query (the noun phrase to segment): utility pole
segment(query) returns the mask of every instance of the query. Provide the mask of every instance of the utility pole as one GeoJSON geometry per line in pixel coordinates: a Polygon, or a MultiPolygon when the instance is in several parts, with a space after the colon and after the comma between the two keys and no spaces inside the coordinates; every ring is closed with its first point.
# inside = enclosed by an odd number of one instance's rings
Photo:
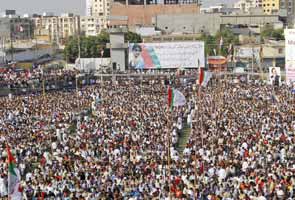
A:
{"type": "Polygon", "coordinates": [[[14,55],[12,54],[14,54],[13,45],[13,33],[12,29],[13,25],[11,22],[10,27],[10,45],[11,57],[11,61],[15,60],[14,59],[14,55]]]}
{"type": "MultiPolygon", "coordinates": [[[[286,12],[286,28],[289,28],[289,0],[285,0],[285,7],[284,5],[286,12]]],[[[293,9],[293,4],[292,7],[293,9]]]]}

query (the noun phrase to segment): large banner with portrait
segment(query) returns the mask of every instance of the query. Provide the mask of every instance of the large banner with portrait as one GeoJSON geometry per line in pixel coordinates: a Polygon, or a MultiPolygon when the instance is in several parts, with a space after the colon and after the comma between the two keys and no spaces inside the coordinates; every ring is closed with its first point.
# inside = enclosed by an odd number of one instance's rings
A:
{"type": "Polygon", "coordinates": [[[286,81],[289,85],[291,82],[295,82],[295,29],[285,29],[285,60],[286,66],[285,64],[286,76],[286,81]]]}
{"type": "Polygon", "coordinates": [[[129,44],[129,69],[144,69],[181,68],[192,68],[205,67],[204,42],[200,41],[194,42],[176,42],[154,43],[133,43],[129,44]]]}
{"type": "Polygon", "coordinates": [[[274,85],[279,86],[281,82],[281,76],[280,67],[269,67],[269,80],[270,84],[274,85]]]}

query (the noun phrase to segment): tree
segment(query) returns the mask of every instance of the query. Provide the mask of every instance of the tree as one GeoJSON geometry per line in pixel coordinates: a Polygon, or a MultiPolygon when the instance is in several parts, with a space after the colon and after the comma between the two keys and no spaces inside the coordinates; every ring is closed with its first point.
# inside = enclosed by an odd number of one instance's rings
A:
{"type": "Polygon", "coordinates": [[[284,40],[284,33],[283,29],[273,29],[275,28],[271,25],[268,24],[264,26],[261,31],[261,38],[265,41],[267,39],[284,40]]]}
{"type": "Polygon", "coordinates": [[[216,33],[215,37],[218,42],[218,46],[219,44],[220,45],[220,40],[222,37],[223,43],[221,50],[220,47],[219,45],[218,49],[219,47],[219,54],[225,56],[229,55],[228,54],[229,49],[230,45],[235,45],[239,43],[238,35],[237,37],[232,31],[227,28],[225,28],[220,31],[216,33]]]}
{"type": "Polygon", "coordinates": [[[215,54],[214,51],[216,51],[216,54],[226,56],[228,53],[229,48],[230,44],[235,45],[239,43],[238,37],[231,31],[228,29],[223,29],[215,34],[214,36],[207,34],[202,34],[202,35],[199,39],[199,40],[203,40],[205,43],[205,54],[210,56],[215,54]],[[221,50],[220,48],[220,41],[222,37],[223,43],[221,50]]]}
{"type": "Polygon", "coordinates": [[[101,50],[105,50],[104,51],[103,57],[109,57],[110,53],[109,49],[106,49],[106,44],[109,43],[109,34],[106,32],[102,32],[97,36],[91,36],[87,37],[81,35],[79,39],[78,36],[73,37],[69,37],[67,41],[66,42],[64,52],[64,56],[66,60],[72,63],[76,62],[75,61],[79,56],[79,47],[78,42],[80,39],[80,54],[81,58],[97,58],[101,57],[101,50]]]}
{"type": "Polygon", "coordinates": [[[136,33],[128,31],[125,36],[125,42],[135,43],[139,43],[142,42],[142,39],[140,35],[136,33]]]}
{"type": "MultiPolygon", "coordinates": [[[[108,32],[102,31],[99,35],[95,36],[90,36],[86,37],[81,35],[79,39],[78,36],[73,37],[69,37],[67,41],[66,42],[64,52],[64,56],[67,61],[74,64],[75,60],[79,57],[79,47],[78,42],[80,38],[80,53],[81,58],[97,58],[101,57],[101,51],[104,50],[103,57],[110,57],[110,50],[106,48],[107,43],[111,42],[110,41],[110,37],[108,32]]],[[[128,32],[125,36],[125,42],[135,43],[142,42],[141,36],[137,34],[132,32],[128,32]]]]}

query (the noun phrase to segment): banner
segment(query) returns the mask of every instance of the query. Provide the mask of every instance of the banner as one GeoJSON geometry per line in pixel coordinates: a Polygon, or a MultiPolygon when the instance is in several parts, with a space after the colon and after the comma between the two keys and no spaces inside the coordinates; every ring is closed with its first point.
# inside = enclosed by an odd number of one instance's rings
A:
{"type": "Polygon", "coordinates": [[[286,76],[286,82],[289,84],[293,82],[295,82],[295,29],[285,29],[284,34],[285,32],[285,60],[286,66],[285,64],[286,76]]]}
{"type": "Polygon", "coordinates": [[[281,76],[280,67],[269,67],[269,78],[270,84],[274,85],[279,86],[281,82],[281,76]]]}
{"type": "Polygon", "coordinates": [[[133,43],[129,44],[129,69],[150,69],[173,68],[192,68],[205,67],[204,42],[200,41],[195,42],[177,42],[155,43],[133,43]]]}
{"type": "Polygon", "coordinates": [[[260,54],[261,48],[259,47],[236,47],[236,53],[235,57],[242,58],[246,59],[246,58],[250,59],[254,58],[254,60],[257,64],[260,60],[260,54]]]}

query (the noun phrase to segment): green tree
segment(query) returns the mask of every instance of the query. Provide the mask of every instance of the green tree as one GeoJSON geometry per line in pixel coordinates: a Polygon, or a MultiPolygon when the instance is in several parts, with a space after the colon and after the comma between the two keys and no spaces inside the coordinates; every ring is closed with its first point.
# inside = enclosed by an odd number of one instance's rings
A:
{"type": "Polygon", "coordinates": [[[211,56],[209,55],[214,55],[214,48],[216,51],[217,47],[217,42],[215,36],[214,36],[207,34],[202,34],[202,36],[198,39],[204,41],[205,45],[205,54],[211,56]]]}
{"type": "Polygon", "coordinates": [[[142,39],[140,35],[136,33],[128,31],[125,35],[125,42],[136,43],[141,43],[142,41],[142,39]]]}
{"type": "Polygon", "coordinates": [[[198,39],[205,42],[205,51],[206,55],[212,56],[210,55],[215,55],[215,50],[217,55],[222,55],[226,56],[228,53],[229,48],[230,44],[235,45],[239,43],[238,37],[228,29],[224,29],[224,30],[218,32],[213,36],[208,34],[204,34],[198,39]],[[222,37],[223,43],[222,48],[220,48],[220,41],[222,37]]]}
{"type": "Polygon", "coordinates": [[[273,29],[275,28],[271,25],[268,24],[264,26],[261,31],[261,37],[263,40],[264,42],[267,39],[284,40],[284,33],[283,29],[273,29]]]}
{"type": "Polygon", "coordinates": [[[216,33],[215,37],[218,42],[218,52],[220,55],[227,56],[228,54],[229,49],[230,45],[235,45],[239,43],[238,35],[237,37],[232,31],[227,28],[225,28],[220,31],[216,33]],[[220,40],[222,37],[223,43],[221,50],[220,48],[220,40]]]}
{"type": "Polygon", "coordinates": [[[75,61],[79,56],[79,47],[78,42],[80,39],[80,53],[82,58],[96,58],[101,57],[101,50],[105,51],[104,52],[103,57],[109,57],[110,53],[109,49],[106,49],[106,44],[109,43],[109,34],[106,32],[102,32],[97,36],[91,36],[87,37],[81,35],[79,39],[78,36],[74,37],[69,37],[66,43],[64,51],[64,55],[65,59],[69,62],[74,63],[75,61]]]}
{"type": "MultiPolygon", "coordinates": [[[[99,35],[95,36],[91,36],[87,37],[81,35],[79,39],[78,36],[73,37],[69,37],[65,44],[64,55],[65,59],[69,62],[74,63],[75,61],[79,56],[79,47],[78,42],[80,39],[80,52],[81,58],[97,58],[101,57],[101,51],[104,50],[103,57],[110,57],[110,50],[106,48],[107,43],[111,42],[110,41],[109,33],[102,31],[99,35]]],[[[135,33],[131,32],[127,32],[125,36],[125,42],[136,43],[142,42],[142,40],[141,36],[135,33]]]]}

